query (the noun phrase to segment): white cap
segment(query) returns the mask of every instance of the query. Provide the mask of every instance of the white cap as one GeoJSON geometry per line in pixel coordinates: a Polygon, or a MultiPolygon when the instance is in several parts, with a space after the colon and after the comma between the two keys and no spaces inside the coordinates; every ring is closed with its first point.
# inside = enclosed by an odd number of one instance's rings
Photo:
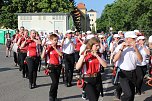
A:
{"type": "Polygon", "coordinates": [[[115,35],[112,37],[116,38],[120,38],[121,37],[117,34],[113,34],[115,35]]]}
{"type": "Polygon", "coordinates": [[[151,43],[152,43],[152,34],[149,38],[148,42],[151,43]]]}
{"type": "Polygon", "coordinates": [[[118,34],[122,33],[122,31],[118,31],[118,34]]]}
{"type": "Polygon", "coordinates": [[[139,36],[137,39],[137,41],[143,39],[145,39],[145,37],[143,36],[139,36]]]}
{"type": "Polygon", "coordinates": [[[73,33],[75,31],[69,30],[67,30],[66,33],[73,33]]]}
{"type": "Polygon", "coordinates": [[[85,32],[88,34],[89,34],[93,33],[90,31],[85,32]]]}
{"type": "Polygon", "coordinates": [[[90,39],[94,37],[94,35],[92,33],[91,35],[87,35],[86,39],[90,39]]]}
{"type": "Polygon", "coordinates": [[[100,35],[97,37],[101,38],[106,37],[104,35],[100,35]]]}
{"type": "Polygon", "coordinates": [[[83,31],[82,35],[86,34],[84,33],[83,31]]]}
{"type": "Polygon", "coordinates": [[[125,33],[125,38],[137,38],[137,37],[134,31],[129,31],[125,33]]]}
{"type": "Polygon", "coordinates": [[[135,34],[136,32],[139,33],[140,33],[139,30],[134,30],[135,34]]]}

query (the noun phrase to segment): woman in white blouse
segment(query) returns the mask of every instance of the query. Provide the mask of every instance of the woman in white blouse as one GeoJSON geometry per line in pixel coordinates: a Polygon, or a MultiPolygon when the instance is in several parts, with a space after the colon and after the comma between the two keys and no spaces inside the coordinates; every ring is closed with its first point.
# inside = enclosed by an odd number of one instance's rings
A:
{"type": "Polygon", "coordinates": [[[141,62],[138,61],[137,63],[136,72],[137,79],[136,84],[136,93],[139,95],[141,95],[142,91],[141,93],[141,90],[143,79],[146,73],[147,69],[147,64],[146,59],[149,54],[150,56],[150,50],[149,49],[145,44],[145,37],[144,36],[140,36],[137,38],[137,42],[138,46],[137,47],[141,55],[142,55],[143,61],[141,62]]]}

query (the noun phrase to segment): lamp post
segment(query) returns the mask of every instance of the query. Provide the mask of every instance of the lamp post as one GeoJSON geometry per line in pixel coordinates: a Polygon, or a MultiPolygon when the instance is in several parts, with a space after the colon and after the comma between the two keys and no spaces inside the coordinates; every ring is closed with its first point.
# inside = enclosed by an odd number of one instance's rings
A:
{"type": "Polygon", "coordinates": [[[111,26],[109,29],[110,34],[112,35],[112,32],[113,28],[111,26]]]}

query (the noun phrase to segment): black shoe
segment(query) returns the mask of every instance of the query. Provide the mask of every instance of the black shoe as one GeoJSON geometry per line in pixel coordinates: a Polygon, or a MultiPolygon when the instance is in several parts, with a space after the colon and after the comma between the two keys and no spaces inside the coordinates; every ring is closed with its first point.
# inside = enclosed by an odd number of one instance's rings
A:
{"type": "Polygon", "coordinates": [[[85,91],[82,91],[82,99],[87,100],[86,93],[85,91]]]}
{"type": "Polygon", "coordinates": [[[21,67],[20,69],[19,67],[19,71],[22,71],[21,67]]]}
{"type": "Polygon", "coordinates": [[[25,75],[21,76],[24,78],[25,78],[25,75]]]}
{"type": "Polygon", "coordinates": [[[67,83],[67,87],[71,87],[73,85],[71,83],[67,83]]]}
{"type": "Polygon", "coordinates": [[[27,75],[24,77],[28,79],[28,76],[27,75]]]}
{"type": "Polygon", "coordinates": [[[139,90],[137,91],[136,91],[135,95],[141,95],[141,91],[139,90]]]}
{"type": "Polygon", "coordinates": [[[59,99],[55,98],[55,101],[61,101],[59,99]]]}
{"type": "Polygon", "coordinates": [[[15,67],[17,67],[17,63],[16,62],[15,67]]]}
{"type": "Polygon", "coordinates": [[[37,86],[35,82],[32,86],[34,88],[38,87],[37,86]]]}
{"type": "Polygon", "coordinates": [[[52,97],[49,97],[49,101],[54,101],[56,100],[52,97]]]}
{"type": "Polygon", "coordinates": [[[115,89],[114,94],[114,96],[118,99],[120,99],[120,95],[121,96],[115,89]]]}

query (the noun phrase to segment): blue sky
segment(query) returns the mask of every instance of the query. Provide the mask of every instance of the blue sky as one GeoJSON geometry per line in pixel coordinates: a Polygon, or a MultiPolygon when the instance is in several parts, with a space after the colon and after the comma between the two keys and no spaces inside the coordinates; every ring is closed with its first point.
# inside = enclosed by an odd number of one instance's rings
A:
{"type": "Polygon", "coordinates": [[[87,10],[94,9],[96,12],[97,10],[97,17],[99,18],[101,14],[101,13],[104,9],[104,7],[108,4],[110,4],[114,2],[116,0],[75,0],[76,4],[80,3],[80,2],[84,3],[87,9],[87,10]]]}

